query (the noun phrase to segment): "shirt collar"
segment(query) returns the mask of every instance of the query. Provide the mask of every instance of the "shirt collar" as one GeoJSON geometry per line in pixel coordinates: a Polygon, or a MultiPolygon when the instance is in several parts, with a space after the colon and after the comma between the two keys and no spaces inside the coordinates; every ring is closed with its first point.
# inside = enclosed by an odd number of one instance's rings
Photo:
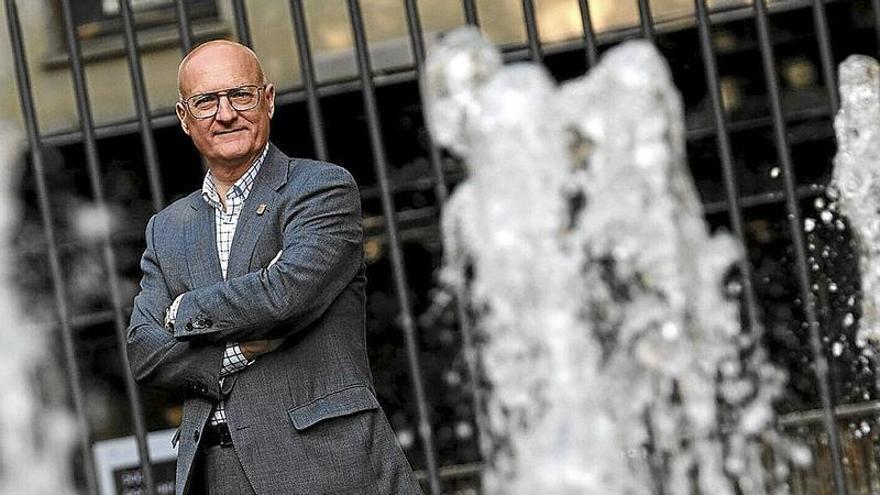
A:
{"type": "MultiPolygon", "coordinates": [[[[269,144],[267,143],[263,150],[251,166],[229,189],[226,195],[226,199],[231,200],[239,198],[243,201],[246,199],[253,186],[255,179],[268,152],[269,144]]],[[[217,209],[222,209],[222,205],[220,201],[219,194],[210,171],[208,171],[205,176],[202,187],[202,197],[208,204],[217,209]]]]}

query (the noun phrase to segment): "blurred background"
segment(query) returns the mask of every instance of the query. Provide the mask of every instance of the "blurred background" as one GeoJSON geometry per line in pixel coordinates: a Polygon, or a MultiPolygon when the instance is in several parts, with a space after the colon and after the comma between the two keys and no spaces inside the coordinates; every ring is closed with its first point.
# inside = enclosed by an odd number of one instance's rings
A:
{"type": "MultiPolygon", "coordinates": [[[[874,356],[855,345],[860,303],[856,256],[846,222],[828,207],[826,195],[835,149],[832,121],[835,108],[823,76],[819,15],[825,16],[832,63],[856,53],[878,56],[878,0],[820,1],[780,0],[769,3],[769,45],[758,40],[755,5],[743,0],[712,1],[710,38],[719,72],[720,109],[728,123],[733,165],[730,177],[724,177],[693,0],[482,0],[461,2],[448,0],[121,0],[26,0],[7,0],[0,14],[0,118],[32,133],[20,190],[24,213],[16,240],[19,278],[31,315],[55,332],[58,366],[67,370],[72,403],[78,394],[88,447],[76,459],[77,482],[83,491],[95,490],[90,447],[106,440],[139,435],[136,417],[143,417],[146,432],[176,428],[182,412],[173,399],[149,392],[133,393],[121,360],[119,315],[126,321],[139,279],[145,222],[155,210],[199,187],[205,168],[175,119],[176,67],[187,46],[215,38],[240,39],[253,47],[279,92],[271,140],[291,156],[325,158],[350,170],[360,184],[364,205],[368,275],[368,341],[378,395],[411,462],[425,481],[435,472],[445,493],[479,493],[480,456],[461,332],[452,299],[435,297],[436,273],[442,254],[438,222],[442,201],[464,174],[460,163],[433,147],[424,125],[417,69],[421,40],[428,46],[458,25],[477,24],[490,40],[502,47],[508,61],[540,60],[559,82],[585,74],[591,62],[591,44],[600,52],[626,39],[651,36],[669,63],[686,109],[689,164],[712,229],[731,229],[731,198],[741,216],[757,312],[770,358],[788,372],[787,393],[778,406],[780,427],[808,444],[817,458],[816,466],[790,475],[792,490],[802,494],[843,493],[831,482],[834,463],[844,463],[849,493],[880,493],[874,356]],[[792,215],[800,215],[809,261],[809,293],[818,301],[816,317],[830,371],[828,384],[842,443],[842,460],[829,447],[811,349],[791,229],[792,215]],[[768,48],[773,51],[795,188],[786,192],[785,169],[778,152],[761,55],[768,48]],[[368,75],[358,70],[358,48],[365,48],[372,65],[368,75]],[[27,115],[26,87],[32,92],[33,116],[27,115]],[[65,360],[62,350],[65,337],[74,356],[65,360]],[[356,34],[362,27],[368,45],[358,46],[356,34]],[[431,426],[428,438],[418,427],[420,418],[431,426]],[[793,191],[797,212],[785,201],[793,191]],[[376,106],[364,97],[374,91],[376,106]],[[407,334],[416,346],[407,352],[407,334]]],[[[157,466],[154,475],[159,481],[174,473],[157,466]]]]}

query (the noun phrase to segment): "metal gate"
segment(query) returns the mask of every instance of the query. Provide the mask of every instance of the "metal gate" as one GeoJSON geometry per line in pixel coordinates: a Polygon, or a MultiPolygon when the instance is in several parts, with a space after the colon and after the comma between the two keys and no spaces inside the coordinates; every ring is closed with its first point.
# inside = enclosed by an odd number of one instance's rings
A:
{"type": "MultiPolygon", "coordinates": [[[[747,251],[751,245],[744,208],[777,204],[783,206],[799,306],[794,320],[803,321],[819,408],[782,417],[780,427],[820,425],[817,432],[826,442],[828,473],[798,474],[792,485],[803,493],[817,492],[807,478],[829,477],[823,489],[841,495],[849,493],[856,462],[842,439],[839,421],[876,414],[876,403],[838,406],[832,386],[823,314],[828,313],[828,294],[822,290],[824,273],[812,271],[801,202],[821,193],[821,188],[800,186],[790,141],[792,121],[807,121],[829,129],[840,104],[836,88],[836,61],[827,11],[830,7],[872,14],[876,38],[880,41],[880,0],[857,2],[791,0],[717,1],[710,10],[706,0],[694,0],[692,14],[665,20],[652,16],[650,0],[637,0],[640,23],[634,27],[600,33],[593,29],[589,0],[577,0],[584,36],[559,46],[542,43],[534,0],[520,0],[527,43],[505,50],[508,60],[530,60],[542,63],[553,57],[580,57],[583,68],[595,65],[600,51],[627,38],[642,37],[655,41],[665,53],[687,33],[696,36],[692,48],[701,61],[702,84],[708,97],[705,115],[711,117],[702,125],[689,125],[689,143],[714,141],[714,153],[703,161],[714,162],[723,185],[723,199],[705,204],[710,215],[727,216],[725,221],[747,251]],[[731,22],[751,26],[764,84],[765,115],[749,120],[732,119],[726,102],[718,46],[712,35],[731,22]],[[816,53],[825,97],[808,109],[786,109],[771,18],[789,13],[813,20],[808,34],[797,39],[816,53]],[[775,164],[773,176],[783,181],[778,191],[752,195],[741,192],[734,134],[756,129],[769,132],[775,147],[768,160],[775,164]]],[[[79,39],[70,0],[59,1],[80,127],[70,132],[44,135],[38,126],[16,0],[4,0],[37,200],[44,231],[48,270],[53,282],[55,309],[63,340],[64,357],[79,428],[85,483],[89,493],[96,493],[90,435],[75,339],[74,320],[81,315],[72,315],[59,252],[44,156],[46,148],[72,142],[82,143],[92,197],[97,206],[105,207],[106,197],[98,146],[99,138],[138,132],[154,212],[167,205],[154,129],[174,123],[174,113],[150,114],[131,0],[119,0],[119,11],[137,119],[100,126],[93,119],[79,39]]],[[[431,417],[436,414],[426,396],[411,289],[401,245],[394,185],[390,180],[388,152],[376,90],[379,78],[373,69],[360,0],[346,0],[358,71],[357,81],[323,84],[317,81],[303,0],[289,0],[303,87],[279,95],[280,102],[305,102],[315,158],[327,160],[330,156],[321,100],[335,91],[360,91],[371,151],[384,234],[390,261],[390,281],[395,293],[412,386],[411,398],[417,410],[417,431],[424,458],[426,484],[434,495],[442,492],[442,480],[473,472],[478,466],[441,466],[431,417]]],[[[113,311],[101,315],[115,326],[118,351],[127,372],[125,348],[128,302],[120,299],[117,253],[108,235],[99,244],[113,311]]],[[[125,373],[125,385],[147,493],[155,493],[155,483],[147,453],[144,414],[139,392],[130,373],[125,373]]],[[[425,58],[425,42],[417,0],[399,0],[406,19],[413,65],[397,78],[417,82],[425,58]]],[[[744,320],[752,327],[762,321],[754,262],[746,259],[741,265],[744,320]]],[[[438,208],[446,200],[451,182],[443,167],[443,153],[430,143],[424,151],[433,171],[432,185],[438,208]]],[[[191,50],[195,40],[185,0],[174,1],[181,53],[191,50]]],[[[230,0],[237,39],[251,46],[251,28],[244,0],[230,0]]],[[[461,7],[467,24],[481,25],[476,0],[463,0],[461,7]]],[[[866,477],[871,478],[876,459],[870,448],[860,453],[866,477]]],[[[472,345],[466,324],[460,326],[464,345],[472,345]]],[[[864,484],[870,492],[874,481],[864,484]]]]}

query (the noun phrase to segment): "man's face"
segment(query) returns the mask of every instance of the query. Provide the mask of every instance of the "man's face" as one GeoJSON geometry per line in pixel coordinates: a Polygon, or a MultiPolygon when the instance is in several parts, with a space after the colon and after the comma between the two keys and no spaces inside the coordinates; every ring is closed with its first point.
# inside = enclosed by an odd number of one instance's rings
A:
{"type": "MultiPolygon", "coordinates": [[[[268,139],[270,120],[274,112],[274,87],[270,82],[258,95],[258,103],[253,109],[242,111],[235,110],[227,97],[221,95],[216,115],[198,120],[182,102],[176,105],[177,114],[184,132],[188,134],[199,151],[207,160],[209,165],[233,167],[251,162],[263,149],[268,139]]],[[[215,44],[201,48],[190,56],[180,74],[180,90],[184,100],[194,95],[222,91],[246,85],[263,86],[262,74],[259,65],[250,53],[238,46],[230,44],[215,44]]]]}

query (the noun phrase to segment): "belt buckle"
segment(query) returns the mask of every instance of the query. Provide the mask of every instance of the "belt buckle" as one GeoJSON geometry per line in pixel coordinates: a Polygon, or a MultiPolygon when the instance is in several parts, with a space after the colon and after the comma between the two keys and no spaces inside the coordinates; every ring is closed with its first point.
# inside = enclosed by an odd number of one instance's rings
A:
{"type": "Polygon", "coordinates": [[[219,426],[218,430],[219,444],[222,447],[229,447],[233,445],[230,431],[228,425],[224,424],[219,426]]]}

